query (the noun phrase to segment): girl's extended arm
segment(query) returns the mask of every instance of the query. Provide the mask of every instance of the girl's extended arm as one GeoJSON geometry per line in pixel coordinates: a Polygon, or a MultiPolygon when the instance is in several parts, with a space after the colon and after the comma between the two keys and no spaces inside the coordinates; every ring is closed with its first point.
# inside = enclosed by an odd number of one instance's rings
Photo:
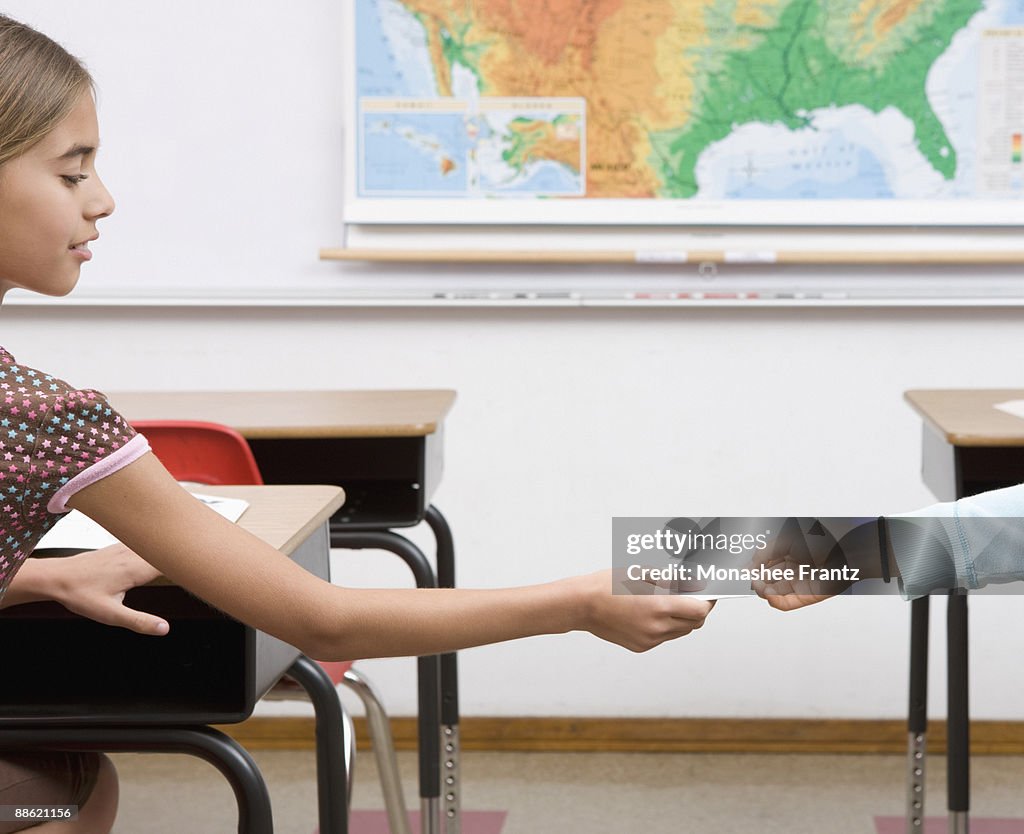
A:
{"type": "Polygon", "coordinates": [[[605,572],[534,586],[496,590],[432,589],[373,590],[343,588],[317,578],[274,549],[192,498],[150,453],[135,462],[81,490],[67,504],[91,517],[173,581],[235,618],[282,639],[315,659],[328,660],[401,655],[425,655],[540,634],[585,630],[637,652],[700,628],[713,603],[683,597],[612,595],[611,573],[605,572]]]}

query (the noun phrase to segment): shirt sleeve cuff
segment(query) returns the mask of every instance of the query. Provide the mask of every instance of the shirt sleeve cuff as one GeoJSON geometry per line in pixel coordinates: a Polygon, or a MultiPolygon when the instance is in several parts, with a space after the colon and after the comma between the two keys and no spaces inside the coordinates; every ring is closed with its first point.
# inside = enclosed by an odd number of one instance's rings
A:
{"type": "Polygon", "coordinates": [[[137,434],[122,447],[76,475],[59,489],[48,502],[47,509],[50,514],[60,514],[68,512],[67,501],[80,490],[110,475],[133,462],[150,450],[147,439],[142,434],[137,434]]]}

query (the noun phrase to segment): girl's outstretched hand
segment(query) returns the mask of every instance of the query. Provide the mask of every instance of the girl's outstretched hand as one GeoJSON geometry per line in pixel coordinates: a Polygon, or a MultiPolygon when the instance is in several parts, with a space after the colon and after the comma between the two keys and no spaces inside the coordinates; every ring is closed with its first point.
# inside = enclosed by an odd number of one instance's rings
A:
{"type": "Polygon", "coordinates": [[[611,569],[575,578],[584,586],[584,619],[586,630],[601,638],[636,652],[648,651],[664,642],[684,636],[701,627],[716,602],[679,595],[656,595],[652,586],[649,592],[638,595],[629,592],[623,587],[614,587],[618,579],[611,569]]]}
{"type": "Polygon", "coordinates": [[[141,634],[159,636],[169,632],[169,624],[158,616],[126,607],[124,601],[126,591],[150,581],[161,575],[157,570],[124,545],[116,544],[104,548],[50,561],[59,562],[59,571],[55,571],[50,596],[72,612],[104,624],[126,628],[141,634]]]}

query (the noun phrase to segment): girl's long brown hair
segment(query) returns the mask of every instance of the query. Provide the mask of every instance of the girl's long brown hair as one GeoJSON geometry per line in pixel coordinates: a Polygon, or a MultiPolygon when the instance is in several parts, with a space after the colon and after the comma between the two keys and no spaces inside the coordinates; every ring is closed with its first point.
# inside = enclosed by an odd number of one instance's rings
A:
{"type": "Polygon", "coordinates": [[[24,24],[0,14],[0,166],[26,152],[46,135],[68,115],[84,92],[93,90],[92,78],[81,62],[53,40],[24,24]]]}

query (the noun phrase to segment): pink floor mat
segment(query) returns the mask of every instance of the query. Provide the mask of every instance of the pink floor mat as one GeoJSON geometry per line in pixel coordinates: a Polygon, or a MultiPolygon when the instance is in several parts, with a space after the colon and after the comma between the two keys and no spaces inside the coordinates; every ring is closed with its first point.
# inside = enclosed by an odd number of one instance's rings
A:
{"type": "MultiPolygon", "coordinates": [[[[1024,819],[998,818],[990,818],[978,817],[972,815],[969,820],[971,834],[1024,834],[1024,819]]],[[[906,827],[905,817],[876,817],[875,822],[877,834],[904,834],[906,827]]],[[[922,834],[948,834],[948,820],[946,816],[925,817],[925,823],[922,834]]]]}
{"type": "MultiPolygon", "coordinates": [[[[501,834],[507,814],[505,811],[462,811],[461,816],[461,831],[465,834],[501,834]]],[[[389,834],[386,811],[380,810],[353,810],[350,815],[349,834],[389,834]]],[[[418,811],[410,812],[410,827],[413,832],[420,832],[420,815],[418,811]]]]}

